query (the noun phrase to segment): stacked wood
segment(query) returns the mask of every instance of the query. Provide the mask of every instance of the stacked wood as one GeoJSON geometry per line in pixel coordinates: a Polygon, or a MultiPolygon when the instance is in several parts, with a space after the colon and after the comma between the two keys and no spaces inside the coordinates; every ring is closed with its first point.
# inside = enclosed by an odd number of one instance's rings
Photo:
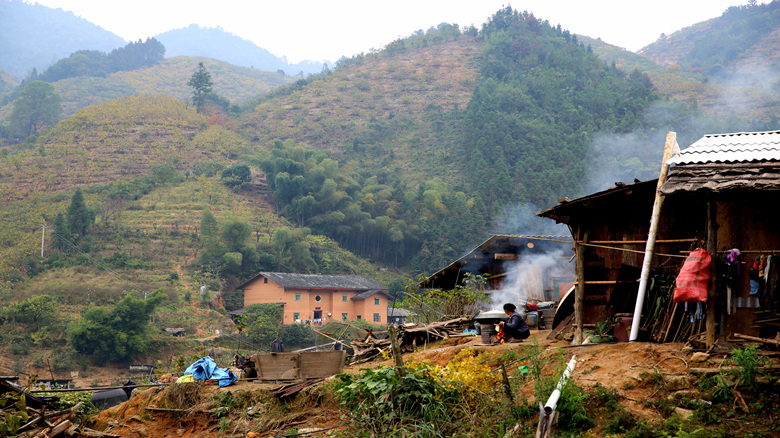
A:
{"type": "Polygon", "coordinates": [[[22,437],[32,437],[39,438],[48,437],[71,436],[77,435],[78,426],[72,423],[75,418],[78,410],[83,404],[79,403],[70,409],[52,412],[46,412],[45,408],[37,409],[30,407],[25,408],[30,419],[27,423],[21,426],[17,430],[17,436],[22,437]]]}
{"type": "MultiPolygon", "coordinates": [[[[398,327],[397,336],[399,346],[401,353],[413,352],[419,347],[424,346],[431,342],[454,337],[471,336],[462,332],[471,325],[472,320],[465,318],[457,318],[451,320],[434,322],[426,324],[420,323],[407,323],[398,327]]],[[[370,361],[384,352],[390,352],[391,342],[390,338],[380,339],[370,332],[363,340],[354,340],[351,344],[354,351],[350,364],[357,364],[370,361]]]]}
{"type": "Polygon", "coordinates": [[[774,339],[770,338],[763,338],[744,335],[737,333],[733,333],[733,337],[741,339],[773,345],[780,346],[780,333],[778,333],[774,339]]]}
{"type": "Polygon", "coordinates": [[[780,313],[768,310],[759,310],[754,313],[754,319],[752,328],[767,329],[773,329],[775,330],[780,329],[780,313]]]}
{"type": "Polygon", "coordinates": [[[353,349],[354,353],[350,361],[351,364],[357,364],[369,361],[386,351],[389,351],[391,343],[390,339],[379,339],[371,335],[367,335],[363,340],[353,340],[351,344],[353,349]]]}
{"type": "Polygon", "coordinates": [[[271,393],[278,398],[285,398],[290,397],[296,394],[306,387],[311,386],[320,382],[324,381],[324,378],[317,378],[313,379],[308,379],[301,382],[290,384],[283,385],[271,390],[271,393]]]}

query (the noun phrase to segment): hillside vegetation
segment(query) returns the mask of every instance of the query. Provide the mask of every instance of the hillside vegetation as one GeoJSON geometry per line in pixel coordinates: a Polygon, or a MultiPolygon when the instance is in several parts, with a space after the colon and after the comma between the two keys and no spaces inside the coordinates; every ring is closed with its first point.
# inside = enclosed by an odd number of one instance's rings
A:
{"type": "Polygon", "coordinates": [[[12,91],[14,89],[20,84],[20,80],[13,75],[8,72],[4,70],[0,70],[0,94],[12,91]]]}
{"type": "Polygon", "coordinates": [[[667,69],[667,74],[652,77],[664,94],[690,102],[694,102],[722,123],[732,124],[734,118],[740,118],[775,129],[778,118],[776,108],[779,103],[777,96],[779,59],[777,48],[780,43],[780,2],[774,1],[769,3],[729,7],[720,17],[696,24],[664,37],[640,50],[638,54],[667,69]],[[675,84],[674,75],[695,79],[675,84]]]}
{"type": "Polygon", "coordinates": [[[773,1],[768,3],[729,7],[720,17],[690,26],[657,41],[641,49],[640,53],[662,65],[674,64],[715,77],[734,70],[738,61],[750,57],[758,52],[768,56],[774,60],[779,55],[765,43],[777,31],[780,24],[780,2],[773,1]]]}
{"type": "Polygon", "coordinates": [[[214,328],[236,334],[218,298],[231,310],[242,307],[242,296],[232,291],[238,281],[261,270],[364,274],[386,285],[399,274],[381,270],[342,249],[332,239],[297,228],[274,214],[261,183],[237,186],[221,177],[246,144],[235,134],[174,98],[163,96],[123,97],[82,110],[24,149],[0,157],[3,199],[0,211],[0,303],[0,342],[5,359],[0,364],[5,374],[42,372],[46,358],[53,358],[55,373],[91,369],[92,359],[99,363],[121,360],[164,361],[197,350],[196,339],[212,336],[214,328]],[[110,343],[103,336],[86,343],[100,332],[103,315],[125,314],[113,308],[134,299],[136,303],[156,292],[164,295],[158,307],[150,311],[154,324],[137,329],[130,344],[110,343]],[[167,327],[185,327],[187,337],[178,341],[160,330],[167,327]],[[84,194],[81,208],[73,207],[80,192],[84,194]],[[74,333],[84,333],[79,344],[72,344],[74,333]]]}
{"type": "MultiPolygon", "coordinates": [[[[110,74],[104,77],[92,76],[80,76],[59,80],[53,83],[54,88],[63,99],[63,106],[66,117],[83,108],[122,96],[145,95],[164,95],[187,101],[193,91],[185,84],[201,61],[212,74],[215,90],[235,104],[239,104],[244,100],[265,94],[277,87],[296,80],[278,73],[236,66],[212,59],[184,57],[176,57],[163,60],[153,66],[110,74]]],[[[0,121],[6,120],[12,109],[14,102],[10,102],[0,109],[0,121]]]]}
{"type": "MultiPolygon", "coordinates": [[[[436,30],[392,43],[381,52],[342,61],[336,70],[277,90],[241,120],[240,131],[253,144],[266,149],[275,141],[300,143],[300,147],[328,152],[338,165],[345,182],[312,179],[308,157],[278,157],[295,161],[297,165],[263,166],[280,211],[289,218],[335,238],[352,250],[393,263],[409,263],[414,271],[433,271],[460,255],[466,242],[476,242],[490,231],[511,232],[550,232],[542,226],[523,229],[497,229],[495,222],[509,206],[544,206],[562,197],[582,194],[591,174],[615,175],[615,181],[645,176],[660,152],[651,146],[665,135],[657,127],[685,123],[695,116],[695,108],[669,103],[654,119],[646,119],[645,112],[658,98],[648,77],[637,71],[627,74],[602,62],[572,35],[532,16],[507,9],[497,12],[481,31],[445,25],[436,30]],[[594,142],[599,136],[632,134],[634,142],[611,148],[594,142]],[[368,232],[376,246],[354,242],[368,232]],[[339,202],[325,200],[333,184],[339,202]]],[[[697,134],[701,127],[680,126],[681,136],[697,134]]]]}

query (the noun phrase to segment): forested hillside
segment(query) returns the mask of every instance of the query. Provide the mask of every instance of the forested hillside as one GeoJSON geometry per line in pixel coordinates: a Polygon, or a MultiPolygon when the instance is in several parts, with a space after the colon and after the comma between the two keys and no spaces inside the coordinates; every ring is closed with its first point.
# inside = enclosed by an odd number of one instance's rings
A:
{"type": "MultiPolygon", "coordinates": [[[[196,236],[203,211],[231,199],[237,209],[244,212],[220,219],[248,220],[242,229],[254,233],[254,245],[270,240],[282,223],[262,212],[269,208],[252,184],[241,192],[242,183],[222,183],[221,177],[239,155],[251,153],[248,143],[220,121],[194,112],[193,108],[169,96],[139,96],[121,98],[84,109],[62,122],[28,148],[12,154],[3,154],[0,178],[0,195],[4,201],[2,235],[4,244],[0,258],[0,271],[4,278],[23,278],[38,271],[38,262],[26,266],[27,258],[35,259],[40,224],[44,222],[51,226],[75,188],[83,188],[103,238],[95,240],[100,246],[109,245],[125,231],[145,233],[144,228],[151,227],[155,234],[164,233],[159,244],[166,245],[166,239],[177,240],[176,236],[196,236]],[[181,200],[167,206],[176,212],[162,213],[153,205],[150,210],[156,218],[150,220],[142,227],[126,222],[129,212],[138,209],[133,202],[162,187],[178,187],[182,184],[188,190],[199,194],[185,202],[181,200]],[[227,186],[234,187],[240,196],[226,196],[227,186]],[[275,226],[259,225],[270,220],[275,226]],[[12,237],[21,235],[28,236],[20,240],[12,237]]],[[[254,261],[244,266],[247,275],[262,269],[291,269],[298,263],[285,256],[286,248],[315,237],[299,230],[298,235],[279,242],[276,248],[247,257],[254,261]],[[277,256],[263,255],[273,251],[277,256]]],[[[333,271],[348,259],[321,261],[319,246],[299,269],[333,271]]],[[[186,266],[185,260],[195,261],[201,244],[196,239],[188,251],[171,269],[186,266]]],[[[125,251],[128,258],[149,261],[150,254],[137,253],[118,244],[117,251],[125,251]]],[[[319,239],[317,245],[297,245],[308,252],[312,246],[331,244],[319,239]]],[[[244,251],[243,240],[232,246],[238,251],[244,251]]],[[[215,273],[224,278],[219,267],[215,273]]],[[[51,260],[43,259],[44,267],[51,260]]]]}
{"type": "Polygon", "coordinates": [[[68,12],[61,9],[52,9],[41,5],[27,3],[20,0],[1,0],[0,6],[0,67],[21,79],[34,68],[41,71],[58,60],[80,50],[98,50],[104,52],[109,52],[126,44],[122,38],[68,12]],[[29,43],[35,40],[35,44],[29,43]]]}
{"type": "Polygon", "coordinates": [[[717,77],[732,73],[737,67],[738,61],[750,58],[757,53],[771,61],[779,57],[771,41],[776,40],[780,24],[780,2],[774,1],[768,3],[729,7],[720,17],[692,25],[673,34],[660,39],[640,50],[641,54],[662,65],[676,65],[681,68],[702,72],[711,77],[717,77]]]}
{"type": "Polygon", "coordinates": [[[11,91],[16,88],[21,81],[11,74],[4,70],[0,70],[0,94],[11,91]]]}
{"type": "Polygon", "coordinates": [[[490,232],[539,233],[550,229],[525,221],[525,229],[503,227],[496,222],[507,209],[531,212],[566,196],[575,197],[593,187],[589,180],[594,174],[617,181],[653,177],[666,129],[680,130],[681,138],[698,136],[704,125],[692,125],[699,115],[694,106],[660,101],[650,78],[637,70],[628,74],[602,62],[572,34],[529,15],[506,8],[498,13],[479,31],[447,25],[431,32],[395,42],[378,53],[342,61],[336,71],[310,78],[275,92],[243,120],[243,134],[262,149],[276,142],[271,158],[261,163],[278,207],[289,219],[334,237],[351,250],[427,273],[445,264],[490,232]],[[309,148],[328,152],[340,179],[324,176],[317,168],[325,159],[309,159],[309,148]],[[647,118],[651,104],[655,114],[647,118]]]}
{"type": "MultiPolygon", "coordinates": [[[[212,73],[215,92],[236,104],[240,104],[244,101],[264,94],[281,85],[289,83],[296,80],[278,73],[236,66],[212,59],[183,57],[163,59],[151,66],[127,71],[121,71],[103,76],[82,75],[56,81],[52,84],[57,92],[63,99],[64,116],[69,116],[75,113],[78,109],[123,96],[160,94],[174,97],[185,102],[190,98],[192,91],[185,83],[201,61],[212,73]]],[[[20,90],[16,90],[16,94],[9,93],[1,102],[8,102],[0,108],[0,122],[5,121],[12,111],[15,97],[20,90]]]]}

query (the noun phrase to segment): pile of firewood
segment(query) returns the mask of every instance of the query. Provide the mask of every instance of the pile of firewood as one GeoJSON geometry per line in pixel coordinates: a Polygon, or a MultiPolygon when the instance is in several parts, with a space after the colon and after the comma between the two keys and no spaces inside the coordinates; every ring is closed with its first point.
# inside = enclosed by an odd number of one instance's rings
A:
{"type": "MultiPolygon", "coordinates": [[[[431,342],[439,340],[472,335],[463,331],[471,325],[472,319],[458,318],[452,320],[435,322],[426,324],[420,323],[404,324],[398,327],[397,336],[401,353],[414,352],[418,346],[423,346],[431,342]]],[[[349,364],[357,364],[369,361],[385,352],[390,354],[391,342],[390,338],[379,339],[370,331],[364,339],[352,341],[351,345],[354,352],[349,364]]]]}
{"type": "Polygon", "coordinates": [[[71,423],[76,417],[77,412],[83,403],[79,403],[69,409],[60,411],[47,412],[44,406],[38,409],[27,406],[26,411],[29,421],[17,429],[17,436],[22,437],[33,437],[35,438],[69,436],[98,436],[96,435],[84,435],[82,431],[77,431],[78,425],[71,423]]]}
{"type": "Polygon", "coordinates": [[[44,438],[67,437],[110,438],[121,438],[117,435],[93,430],[73,423],[77,412],[83,403],[79,403],[67,410],[48,412],[42,407],[40,410],[29,407],[26,408],[30,421],[18,428],[16,436],[20,438],[44,438]]]}
{"type": "Polygon", "coordinates": [[[26,389],[12,382],[18,380],[18,376],[0,376],[0,395],[3,403],[0,403],[0,418],[7,420],[5,432],[9,432],[8,425],[20,422],[15,432],[11,429],[11,435],[23,438],[85,437],[96,438],[107,438],[120,436],[90,429],[78,424],[74,424],[79,410],[84,405],[80,402],[67,410],[50,411],[46,408],[57,398],[50,396],[38,396],[30,394],[26,389]],[[15,420],[11,423],[9,419],[15,420]]]}

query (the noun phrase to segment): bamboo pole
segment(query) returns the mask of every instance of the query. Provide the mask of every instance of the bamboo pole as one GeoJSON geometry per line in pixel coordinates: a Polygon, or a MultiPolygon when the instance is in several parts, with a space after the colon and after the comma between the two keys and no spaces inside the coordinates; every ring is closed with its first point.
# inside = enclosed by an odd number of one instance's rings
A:
{"type": "Polygon", "coordinates": [[[679,147],[676,140],[676,132],[668,132],[665,145],[661,170],[658,181],[653,209],[640,279],[640,281],[629,341],[636,341],[641,323],[641,315],[650,272],[656,237],[664,195],[660,193],[660,189],[667,177],[669,166],[666,162],[674,155],[679,153],[679,147]]]}

